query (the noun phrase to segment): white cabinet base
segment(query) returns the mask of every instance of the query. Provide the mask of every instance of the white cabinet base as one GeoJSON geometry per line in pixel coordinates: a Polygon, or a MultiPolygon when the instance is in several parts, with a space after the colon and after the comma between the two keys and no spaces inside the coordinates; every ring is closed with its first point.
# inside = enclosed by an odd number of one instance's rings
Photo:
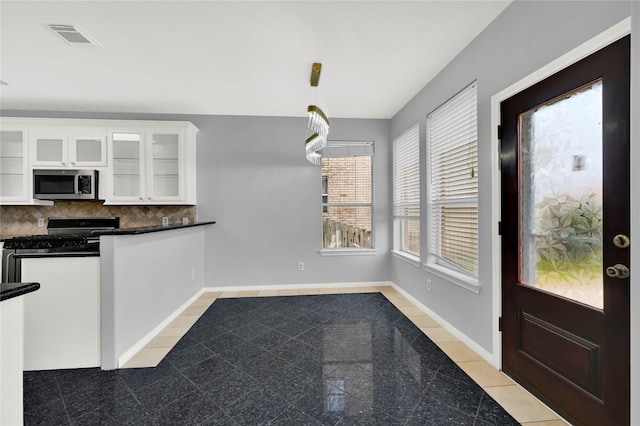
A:
{"type": "Polygon", "coordinates": [[[101,358],[100,331],[100,257],[56,257],[52,258],[22,258],[22,282],[39,282],[41,286],[38,291],[24,296],[25,324],[24,347],[24,371],[39,370],[95,367],[99,367],[101,358]]]}
{"type": "Polygon", "coordinates": [[[0,302],[0,425],[12,425],[19,426],[23,424],[23,359],[22,355],[23,337],[23,295],[0,302]]]}

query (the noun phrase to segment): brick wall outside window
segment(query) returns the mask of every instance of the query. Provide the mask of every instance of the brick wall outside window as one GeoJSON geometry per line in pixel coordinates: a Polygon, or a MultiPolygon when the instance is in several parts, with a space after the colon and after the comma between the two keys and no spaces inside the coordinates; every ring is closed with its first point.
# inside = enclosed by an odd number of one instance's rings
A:
{"type": "Polygon", "coordinates": [[[360,157],[330,158],[322,158],[322,176],[327,179],[327,199],[329,206],[323,210],[323,217],[325,236],[324,248],[343,247],[371,247],[372,207],[372,157],[368,156],[360,157]],[[344,232],[357,234],[353,243],[350,238],[345,239],[344,232]],[[330,204],[368,204],[363,206],[334,206],[330,204]],[[334,229],[344,229],[336,238],[334,229]],[[332,241],[327,241],[327,233],[332,235],[332,241]],[[328,229],[329,220],[334,228],[328,229]]]}

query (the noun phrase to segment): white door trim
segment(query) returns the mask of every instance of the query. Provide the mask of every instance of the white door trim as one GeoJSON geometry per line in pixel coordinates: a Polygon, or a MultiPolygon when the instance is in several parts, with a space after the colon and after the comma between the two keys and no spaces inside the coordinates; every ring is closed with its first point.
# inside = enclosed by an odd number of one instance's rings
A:
{"type": "MultiPolygon", "coordinates": [[[[491,151],[492,215],[493,220],[491,234],[492,244],[492,255],[493,311],[492,315],[493,327],[493,366],[501,370],[502,362],[502,347],[501,334],[498,330],[498,321],[501,314],[502,301],[501,286],[501,240],[498,234],[498,223],[501,219],[501,176],[499,168],[499,143],[497,132],[497,126],[501,124],[500,119],[500,103],[525,89],[599,50],[619,39],[631,33],[631,18],[629,17],[531,74],[492,96],[491,101],[491,151]]],[[[640,292],[632,293],[631,307],[640,306],[640,292]]],[[[632,326],[631,335],[635,331],[632,326]]]]}

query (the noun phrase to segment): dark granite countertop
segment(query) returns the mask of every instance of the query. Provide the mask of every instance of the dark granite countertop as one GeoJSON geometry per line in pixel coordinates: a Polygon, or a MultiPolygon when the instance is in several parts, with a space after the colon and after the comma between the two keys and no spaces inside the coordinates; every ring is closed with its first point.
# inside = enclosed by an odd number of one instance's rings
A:
{"type": "Polygon", "coordinates": [[[32,282],[30,283],[4,283],[0,284],[0,301],[2,301],[26,294],[37,290],[41,287],[39,283],[32,282]]]}
{"type": "MultiPolygon", "coordinates": [[[[175,224],[166,226],[158,225],[142,227],[118,228],[120,229],[95,231],[90,234],[94,236],[105,235],[132,235],[141,234],[187,228],[215,224],[215,221],[205,221],[203,222],[190,223],[186,225],[180,224],[175,224]]],[[[47,235],[37,234],[39,235],[33,235],[0,237],[0,241],[6,241],[22,239],[27,240],[31,238],[38,239],[47,239],[47,235]]],[[[66,238],[77,237],[74,234],[57,234],[57,238],[66,238]]]]}
{"type": "Polygon", "coordinates": [[[165,226],[150,226],[144,227],[122,228],[111,230],[101,230],[92,232],[92,235],[133,235],[157,232],[201,226],[215,224],[215,221],[206,221],[202,222],[191,223],[186,225],[181,224],[177,224],[165,226]]]}

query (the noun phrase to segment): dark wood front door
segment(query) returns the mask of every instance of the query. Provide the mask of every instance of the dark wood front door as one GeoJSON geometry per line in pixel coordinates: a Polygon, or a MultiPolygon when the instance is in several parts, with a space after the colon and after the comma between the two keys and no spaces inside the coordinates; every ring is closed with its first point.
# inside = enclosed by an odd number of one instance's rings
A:
{"type": "Polygon", "coordinates": [[[627,238],[630,230],[629,184],[630,116],[630,40],[627,36],[501,103],[502,147],[502,315],[503,371],[572,422],[584,425],[628,425],[630,412],[629,279],[625,277],[630,257],[627,238]]]}

